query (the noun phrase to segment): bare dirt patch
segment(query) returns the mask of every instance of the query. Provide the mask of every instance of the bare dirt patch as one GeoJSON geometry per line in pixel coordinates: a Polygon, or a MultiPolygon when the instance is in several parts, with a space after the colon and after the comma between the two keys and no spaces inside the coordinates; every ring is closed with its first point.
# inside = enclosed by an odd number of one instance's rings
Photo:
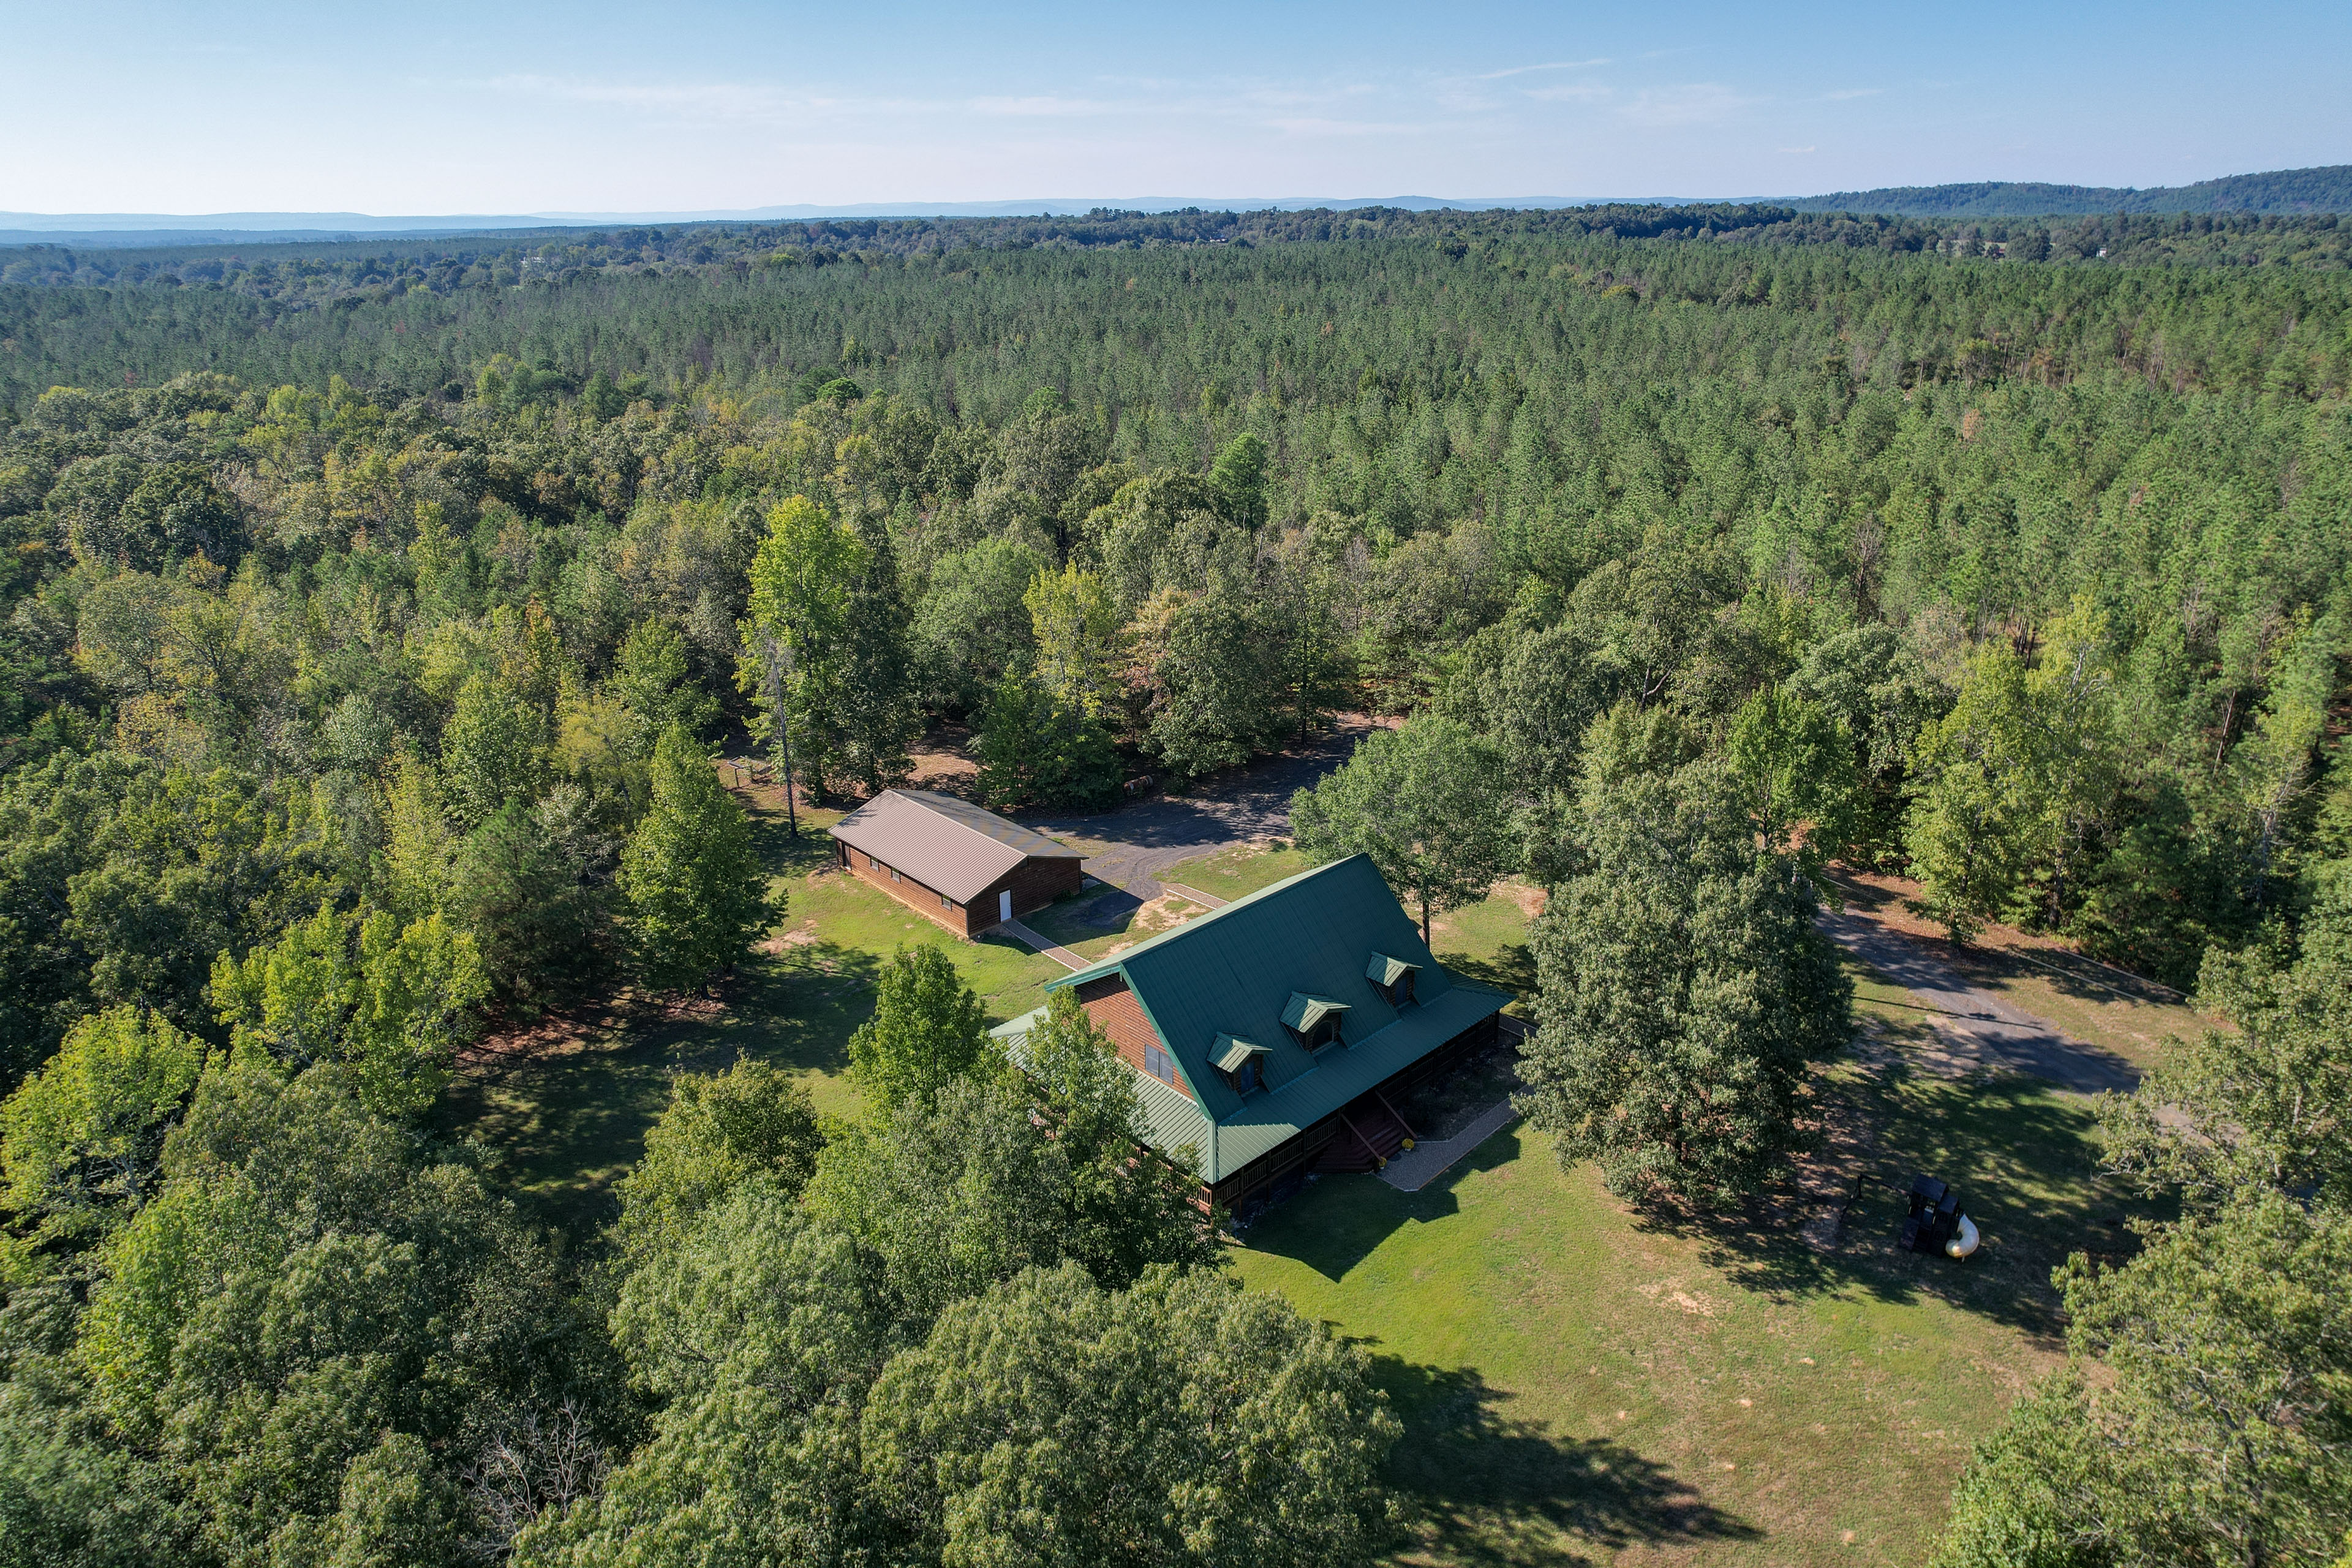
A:
{"type": "Polygon", "coordinates": [[[757,944],[757,951],[772,956],[781,956],[792,949],[812,946],[820,941],[814,920],[793,929],[765,939],[757,944]]]}
{"type": "Polygon", "coordinates": [[[930,731],[908,752],[913,767],[908,782],[912,787],[969,797],[976,796],[979,764],[971,752],[971,734],[964,726],[943,724],[930,731]]]}
{"type": "Polygon", "coordinates": [[[1128,927],[1126,937],[1105,950],[1105,957],[1122,952],[1204,912],[1203,906],[1171,892],[1150,900],[1138,907],[1128,927]]]}
{"type": "Polygon", "coordinates": [[[1548,900],[1548,890],[1538,886],[1530,885],[1517,879],[1507,879],[1493,889],[1494,895],[1509,899],[1530,921],[1544,913],[1548,900]]]}

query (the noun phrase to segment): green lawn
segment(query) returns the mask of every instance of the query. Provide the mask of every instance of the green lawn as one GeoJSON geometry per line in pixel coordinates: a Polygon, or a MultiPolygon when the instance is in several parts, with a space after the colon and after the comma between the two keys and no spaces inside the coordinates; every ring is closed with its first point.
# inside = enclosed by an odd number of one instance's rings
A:
{"type": "MultiPolygon", "coordinates": [[[[1605,1194],[1589,1166],[1563,1173],[1545,1138],[1522,1127],[1498,1135],[1430,1189],[1404,1195],[1369,1177],[1328,1177],[1249,1229],[1231,1253],[1237,1273],[1368,1344],[1407,1428],[1391,1467],[1414,1505],[1417,1563],[1486,1565],[1546,1563],[1916,1563],[1925,1556],[1963,1458],[2021,1388],[2056,1361],[2058,1318],[2047,1272],[2069,1249],[2119,1250],[2129,1205],[2100,1183],[2086,1101],[2021,1079],[1944,1079],[1927,1068],[1929,1026],[1894,987],[1855,970],[1864,1035],[1824,1085],[1832,1148],[1778,1207],[1731,1224],[1666,1224],[1630,1211],[1605,1194]],[[1958,1184],[1987,1245],[1967,1267],[1895,1251],[1902,1185],[1920,1168],[1958,1184]],[[1859,1170],[1872,1176],[1832,1251],[1807,1245],[1859,1170]]],[[[459,1085],[448,1113],[505,1157],[520,1189],[573,1226],[600,1222],[674,1071],[719,1068],[740,1053],[793,1068],[826,1110],[853,1110],[857,1095],[842,1073],[848,1034],[870,1013],[872,975],[896,944],[929,942],[946,952],[999,1019],[1033,1007],[1058,964],[1003,939],[962,942],[869,885],[834,871],[821,832],[790,843],[776,812],[761,812],[761,849],[791,899],[787,918],[721,1003],[588,1009],[559,1046],[523,1052],[459,1085]]],[[[1487,900],[1439,918],[1433,945],[1448,964],[1522,991],[1530,989],[1527,891],[1507,884],[1487,900]]],[[[1097,888],[1030,918],[1029,924],[1093,957],[1198,910],[1180,900],[1116,911],[1105,930],[1097,888]]],[[[1293,850],[1225,852],[1176,868],[1167,879],[1229,899],[1306,868],[1293,850]]]]}
{"type": "Polygon", "coordinates": [[[1240,845],[1177,864],[1159,875],[1161,883],[1176,882],[1231,901],[1317,866],[1323,862],[1290,848],[1270,849],[1259,845],[1240,845]]]}
{"type": "Polygon", "coordinates": [[[1563,1173],[1548,1138],[1523,1126],[1498,1135],[1431,1189],[1402,1195],[1370,1177],[1328,1177],[1246,1232],[1234,1257],[1241,1276],[1368,1344],[1407,1428],[1391,1468],[1418,1507],[1416,1563],[1491,1564],[1573,1562],[1917,1564],[1927,1554],[1959,1465],[2026,1382],[2057,1362],[2059,1322],[2048,1270],[2070,1250],[2120,1248],[2123,1234],[2106,1222],[2135,1210],[2099,1177],[2087,1101],[2022,1079],[1950,1081],[1916,1069],[1905,1051],[1916,1025],[1866,999],[1871,1058],[1837,1068],[1828,1084],[1838,1161],[1814,1166],[1810,1192],[1733,1225],[1659,1223],[1612,1199],[1589,1165],[1563,1173]],[[1967,1266],[1897,1251],[1901,1186],[1921,1168],[1957,1184],[1986,1239],[1967,1266]],[[1856,1168],[1873,1174],[1832,1252],[1814,1251],[1799,1229],[1851,1188],[1835,1178],[1856,1168]]]}
{"type": "Polygon", "coordinates": [[[555,1219],[576,1227],[600,1224],[610,1213],[609,1185],[639,1157],[645,1128],[666,1102],[673,1072],[722,1069],[740,1056],[789,1067],[803,1080],[821,1110],[855,1111],[859,1097],[845,1073],[848,1036],[871,1014],[873,976],[896,946],[927,943],[945,951],[998,1022],[1040,1004],[1043,983],[1063,968],[1004,937],[961,940],[870,885],[835,868],[825,828],[842,814],[803,809],[800,839],[791,839],[775,791],[753,795],[759,848],[789,901],[773,938],[745,963],[721,999],[658,1005],[625,997],[551,1020],[527,1046],[466,1071],[446,1099],[443,1113],[448,1130],[478,1136],[506,1162],[515,1188],[555,1219]]]}

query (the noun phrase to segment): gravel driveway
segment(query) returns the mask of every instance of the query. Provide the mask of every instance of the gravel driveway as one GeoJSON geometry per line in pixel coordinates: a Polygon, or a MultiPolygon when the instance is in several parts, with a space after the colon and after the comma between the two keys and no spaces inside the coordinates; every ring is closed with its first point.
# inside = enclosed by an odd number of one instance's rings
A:
{"type": "Polygon", "coordinates": [[[1021,823],[1066,842],[1085,854],[1087,873],[1147,901],[1161,894],[1160,874],[1174,865],[1233,845],[1288,837],[1291,797],[1345,761],[1371,725],[1370,720],[1343,715],[1336,731],[1239,773],[1209,782],[1184,796],[1155,795],[1108,812],[1087,814],[1019,813],[1021,823]]]}
{"type": "Polygon", "coordinates": [[[1918,940],[1853,912],[1823,911],[1817,918],[1825,934],[1892,981],[1905,986],[1927,1011],[1940,1016],[1945,1029],[1966,1039],[1973,1056],[2085,1094],[2106,1090],[2128,1092],[2138,1085],[2139,1073],[2119,1056],[2074,1039],[1997,996],[1975,987],[1918,940]]]}

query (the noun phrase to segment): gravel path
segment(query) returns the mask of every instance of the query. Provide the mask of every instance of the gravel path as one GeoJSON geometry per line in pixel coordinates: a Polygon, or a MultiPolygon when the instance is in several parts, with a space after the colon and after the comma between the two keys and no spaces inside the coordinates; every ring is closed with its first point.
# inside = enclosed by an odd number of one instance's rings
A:
{"type": "Polygon", "coordinates": [[[1085,854],[1087,873],[1149,902],[1164,891],[1160,874],[1176,864],[1237,844],[1288,837],[1291,796],[1344,762],[1371,726],[1368,720],[1347,715],[1336,731],[1185,796],[1158,795],[1108,812],[1081,815],[1021,814],[1022,824],[1066,841],[1085,854]]]}
{"type": "Polygon", "coordinates": [[[1977,989],[1923,942],[1854,913],[1824,911],[1818,918],[1824,933],[1873,968],[1905,987],[1954,1043],[1982,1061],[2048,1080],[2075,1092],[2127,1091],[2138,1086],[2139,1073],[2119,1056],[2073,1038],[1994,994],[1977,989]]]}

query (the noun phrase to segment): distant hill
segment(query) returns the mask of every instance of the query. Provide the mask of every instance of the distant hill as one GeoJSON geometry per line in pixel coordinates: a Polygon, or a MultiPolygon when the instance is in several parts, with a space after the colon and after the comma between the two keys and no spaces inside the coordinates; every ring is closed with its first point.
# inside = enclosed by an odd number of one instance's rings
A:
{"type": "Polygon", "coordinates": [[[1801,211],[1864,213],[1921,217],[2013,216],[2110,214],[2300,214],[2352,212],[2352,163],[2228,176],[2181,186],[2143,189],[2003,182],[1885,188],[1784,199],[1782,204],[1801,211]]]}
{"type": "Polygon", "coordinates": [[[352,213],[99,214],[50,215],[0,211],[0,247],[47,244],[77,249],[173,248],[197,245],[386,240],[547,238],[564,229],[634,226],[929,219],[1003,220],[1321,211],[1538,212],[1602,207],[1738,207],[1750,216],[1767,207],[1806,214],[1853,214],[1927,219],[2138,216],[2187,214],[2305,216],[2352,212],[2352,164],[2229,176],[2178,187],[2140,189],[2006,182],[1885,188],[1809,196],[1732,200],[1665,196],[1570,197],[1551,196],[1473,197],[1037,198],[994,202],[909,202],[780,205],[732,210],[390,216],[352,213]]]}

